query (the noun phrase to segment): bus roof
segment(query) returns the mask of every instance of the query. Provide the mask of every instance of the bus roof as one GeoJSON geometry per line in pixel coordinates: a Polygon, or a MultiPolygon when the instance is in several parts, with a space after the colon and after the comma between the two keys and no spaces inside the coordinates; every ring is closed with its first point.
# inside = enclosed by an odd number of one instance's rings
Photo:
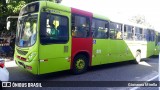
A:
{"type": "Polygon", "coordinates": [[[48,1],[40,1],[43,2],[41,3],[46,2],[47,7],[52,8],[59,10],[66,11],[67,12],[71,12],[71,7],[69,7],[62,5],[52,2],[48,1]]]}
{"type": "MultiPolygon", "coordinates": [[[[32,2],[28,4],[27,5],[38,2],[40,3],[40,7],[42,8],[47,6],[47,7],[55,9],[64,11],[69,12],[71,12],[71,8],[75,8],[74,7],[70,7],[59,4],[53,2],[47,1],[34,1],[36,2],[32,2]]],[[[91,13],[92,13],[94,18],[103,19],[101,20],[106,20],[110,21],[108,17],[97,14],[90,12],[91,13]]],[[[80,10],[82,9],[78,9],[76,10],[80,10]]],[[[84,12],[89,12],[87,11],[86,11],[84,12]]],[[[84,11],[83,9],[82,11],[84,11]]]]}
{"type": "Polygon", "coordinates": [[[94,14],[93,12],[93,17],[96,18],[104,20],[110,21],[110,19],[108,17],[97,14],[94,14]]]}

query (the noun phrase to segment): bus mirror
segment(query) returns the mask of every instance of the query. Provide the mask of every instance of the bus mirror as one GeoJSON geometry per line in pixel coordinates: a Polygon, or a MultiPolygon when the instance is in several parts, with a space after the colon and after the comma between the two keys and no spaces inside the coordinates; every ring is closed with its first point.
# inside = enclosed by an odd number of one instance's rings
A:
{"type": "Polygon", "coordinates": [[[10,21],[7,21],[7,27],[6,25],[8,31],[10,28],[10,21]]]}

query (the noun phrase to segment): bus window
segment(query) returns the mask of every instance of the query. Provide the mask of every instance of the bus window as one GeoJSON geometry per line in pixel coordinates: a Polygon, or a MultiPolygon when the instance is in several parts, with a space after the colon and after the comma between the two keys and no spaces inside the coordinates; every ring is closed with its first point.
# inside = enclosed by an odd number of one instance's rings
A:
{"type": "Polygon", "coordinates": [[[115,34],[115,23],[110,23],[110,33],[109,34],[111,39],[115,39],[116,35],[115,34]]]}
{"type": "Polygon", "coordinates": [[[157,45],[160,46],[160,33],[158,33],[157,40],[157,45]]]}
{"type": "Polygon", "coordinates": [[[145,33],[146,39],[147,41],[151,41],[151,33],[150,29],[147,29],[145,33]]]}
{"type": "Polygon", "coordinates": [[[151,30],[151,41],[154,41],[155,39],[155,34],[154,30],[151,30]]]}
{"type": "Polygon", "coordinates": [[[64,16],[62,16],[51,14],[47,14],[45,15],[46,19],[44,22],[45,22],[45,25],[41,27],[44,27],[44,29],[41,29],[41,42],[42,44],[57,43],[66,43],[68,41],[69,37],[68,22],[68,18],[64,16]]]}
{"type": "Polygon", "coordinates": [[[107,24],[110,24],[106,21],[97,19],[93,19],[92,21],[92,25],[93,35],[92,34],[93,38],[96,38],[103,39],[108,37],[108,29],[109,25],[107,24]]]}
{"type": "Polygon", "coordinates": [[[144,34],[143,33],[143,28],[140,28],[140,37],[139,38],[142,42],[144,34]]]}
{"type": "Polygon", "coordinates": [[[148,30],[149,29],[144,29],[144,35],[145,41],[149,41],[148,30]]]}
{"type": "Polygon", "coordinates": [[[145,34],[146,30],[147,29],[143,28],[142,33],[142,40],[145,41],[146,41],[146,35],[145,34]]]}
{"type": "Polygon", "coordinates": [[[118,23],[111,22],[110,25],[110,38],[113,39],[122,39],[122,24],[118,24],[118,23]]]}
{"type": "Polygon", "coordinates": [[[124,26],[124,39],[127,40],[133,40],[134,38],[134,27],[133,26],[125,25],[124,26]]]}
{"type": "Polygon", "coordinates": [[[89,18],[81,16],[76,15],[72,15],[72,36],[75,37],[82,38],[89,37],[89,32],[90,34],[89,29],[90,31],[89,26],[89,18]]]}
{"type": "Polygon", "coordinates": [[[122,25],[121,24],[117,24],[116,27],[116,39],[122,39],[122,25]]]}
{"type": "Polygon", "coordinates": [[[36,32],[37,24],[35,23],[33,23],[32,29],[33,27],[31,38],[31,45],[33,45],[35,43],[36,39],[36,32]]]}
{"type": "Polygon", "coordinates": [[[37,16],[35,15],[33,16],[28,16],[19,18],[19,21],[17,25],[18,25],[17,28],[18,32],[19,31],[16,36],[17,37],[16,40],[16,45],[23,47],[33,46],[32,45],[36,42],[36,38],[35,34],[36,36],[37,21],[37,16]]]}
{"type": "Polygon", "coordinates": [[[137,27],[135,27],[135,40],[139,40],[137,41],[142,40],[143,36],[142,30],[144,29],[137,27]]]}

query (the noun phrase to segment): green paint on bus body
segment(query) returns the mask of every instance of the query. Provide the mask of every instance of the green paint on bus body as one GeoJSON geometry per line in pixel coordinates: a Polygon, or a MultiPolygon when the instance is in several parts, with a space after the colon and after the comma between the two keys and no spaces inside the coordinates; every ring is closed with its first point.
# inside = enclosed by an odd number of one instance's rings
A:
{"type": "Polygon", "coordinates": [[[36,42],[32,47],[26,48],[21,48],[16,46],[15,49],[14,60],[16,60],[17,65],[21,67],[26,69],[27,71],[26,66],[31,66],[32,66],[32,70],[27,70],[30,72],[34,74],[38,74],[38,69],[39,65],[38,58],[38,44],[40,43],[36,42]],[[34,58],[30,61],[29,62],[29,57],[31,53],[32,53],[35,52],[36,54],[34,58]],[[25,55],[19,54],[17,51],[19,50],[29,52],[25,55]],[[25,62],[24,62],[18,58],[16,57],[19,56],[27,59],[26,60],[25,62]],[[19,63],[23,63],[25,66],[24,66],[21,64],[19,63]]]}
{"type": "Polygon", "coordinates": [[[93,50],[92,61],[92,65],[97,65],[109,63],[121,62],[123,61],[132,60],[136,57],[134,57],[134,53],[136,53],[136,51],[132,52],[131,51],[132,47],[134,49],[136,48],[131,46],[133,45],[131,45],[127,42],[123,40],[106,39],[94,39],[96,40],[96,44],[93,45],[93,50]]]}
{"type": "Polygon", "coordinates": [[[154,53],[154,55],[158,56],[160,51],[160,46],[156,45],[154,53]]]}
{"type": "Polygon", "coordinates": [[[111,20],[107,17],[102,15],[94,14],[93,12],[93,18],[97,18],[98,19],[110,21],[111,20]]]}
{"type": "MultiPolygon", "coordinates": [[[[120,62],[134,59],[134,57],[129,48],[127,44],[128,43],[124,41],[126,40],[118,39],[119,40],[107,38],[105,39],[94,39],[95,42],[97,42],[93,44],[92,60],[92,64],[93,66],[96,65],[111,63],[120,62]]],[[[110,21],[108,17],[107,19],[107,17],[95,14],[93,14],[93,18],[97,18],[98,19],[110,21]]]]}

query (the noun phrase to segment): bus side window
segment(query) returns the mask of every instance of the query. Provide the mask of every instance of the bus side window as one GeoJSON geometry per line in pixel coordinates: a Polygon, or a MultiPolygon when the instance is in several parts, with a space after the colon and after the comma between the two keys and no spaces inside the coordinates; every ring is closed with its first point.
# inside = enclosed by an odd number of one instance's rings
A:
{"type": "Polygon", "coordinates": [[[135,40],[139,40],[139,28],[137,27],[135,27],[135,40]]]}
{"type": "Polygon", "coordinates": [[[152,29],[151,32],[151,41],[155,41],[155,33],[152,29]]]}
{"type": "Polygon", "coordinates": [[[92,20],[92,27],[91,25],[92,31],[92,36],[94,39],[95,35],[96,37],[97,31],[95,26],[96,22],[93,18],[92,20]]]}
{"type": "Polygon", "coordinates": [[[68,18],[66,16],[62,16],[53,14],[44,14],[43,18],[44,18],[46,19],[42,22],[43,24],[41,25],[44,25],[40,27],[44,28],[40,30],[41,39],[41,43],[44,44],[60,43],[64,43],[68,42],[69,38],[69,31],[68,22],[68,18]]]}
{"type": "Polygon", "coordinates": [[[126,26],[125,24],[124,26],[124,40],[128,39],[127,38],[126,26]]]}
{"type": "Polygon", "coordinates": [[[92,21],[92,25],[93,35],[92,34],[93,38],[97,38],[102,39],[108,38],[108,34],[109,28],[108,30],[109,26],[109,22],[107,21],[97,19],[93,19],[92,21]]]}
{"type": "Polygon", "coordinates": [[[134,38],[134,34],[133,36],[134,31],[133,26],[128,25],[124,25],[124,39],[127,40],[133,40],[134,38]]]}
{"type": "Polygon", "coordinates": [[[116,37],[116,24],[112,22],[110,24],[110,33],[109,34],[111,39],[115,39],[116,37]]]}
{"type": "Polygon", "coordinates": [[[84,38],[89,37],[90,30],[89,32],[90,29],[89,28],[89,22],[90,24],[89,18],[82,16],[76,15],[72,15],[72,36],[75,37],[80,38],[84,38]]]}
{"type": "MultiPolygon", "coordinates": [[[[51,38],[57,38],[59,31],[58,29],[59,25],[59,17],[58,16],[50,15],[49,15],[48,19],[49,17],[49,21],[50,31],[49,29],[50,33],[49,34],[51,38]]],[[[48,29],[48,28],[47,27],[47,29],[48,29]]]]}
{"type": "Polygon", "coordinates": [[[116,39],[122,39],[122,25],[120,24],[116,24],[116,39]]]}
{"type": "Polygon", "coordinates": [[[147,29],[146,32],[146,39],[147,41],[151,41],[151,33],[149,29],[147,29]]]}

